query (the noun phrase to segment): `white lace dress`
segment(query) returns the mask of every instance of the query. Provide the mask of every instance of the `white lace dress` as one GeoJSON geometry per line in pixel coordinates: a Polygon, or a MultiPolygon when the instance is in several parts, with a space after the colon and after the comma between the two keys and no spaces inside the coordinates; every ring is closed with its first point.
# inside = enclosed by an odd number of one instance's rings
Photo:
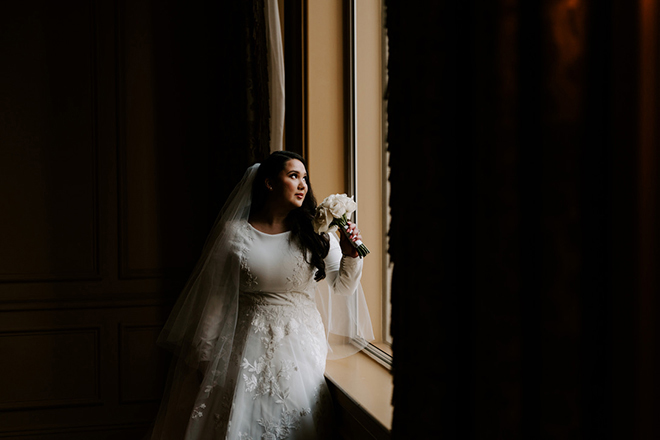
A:
{"type": "MultiPolygon", "coordinates": [[[[290,241],[290,233],[264,234],[246,223],[239,230],[240,244],[236,249],[241,265],[241,290],[239,298],[239,313],[227,378],[230,385],[218,393],[210,385],[206,390],[206,398],[193,409],[188,433],[196,433],[195,438],[256,440],[295,439],[307,440],[327,438],[331,431],[332,406],[324,378],[327,344],[323,324],[314,299],[316,288],[314,278],[315,269],[307,263],[298,247],[290,241]]],[[[338,294],[349,294],[356,289],[361,275],[362,259],[342,256],[338,242],[334,236],[326,263],[327,278],[338,294]]]]}

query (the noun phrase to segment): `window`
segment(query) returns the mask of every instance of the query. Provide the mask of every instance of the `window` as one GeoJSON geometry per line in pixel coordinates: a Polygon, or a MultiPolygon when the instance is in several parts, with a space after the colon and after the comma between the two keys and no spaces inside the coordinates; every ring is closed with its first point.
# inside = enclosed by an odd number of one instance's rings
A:
{"type": "Polygon", "coordinates": [[[315,193],[319,201],[330,194],[340,192],[356,194],[359,206],[358,221],[365,243],[373,253],[366,258],[362,281],[376,337],[374,352],[385,357],[386,364],[391,340],[389,336],[389,291],[390,269],[387,251],[388,211],[387,162],[384,144],[384,78],[385,48],[382,0],[348,0],[333,2],[284,1],[284,44],[286,71],[286,148],[299,152],[305,156],[308,162],[315,193]]]}
{"type": "MultiPolygon", "coordinates": [[[[286,148],[302,153],[307,159],[315,194],[319,200],[332,193],[349,192],[349,175],[357,176],[359,207],[359,223],[365,242],[373,253],[365,259],[363,283],[377,339],[369,351],[371,356],[386,366],[392,357],[380,349],[389,349],[389,274],[387,268],[386,238],[388,218],[382,207],[387,207],[386,164],[383,153],[382,78],[381,68],[384,57],[380,54],[382,22],[382,0],[356,0],[328,1],[284,0],[286,85],[286,148]],[[366,30],[360,27],[359,53],[375,55],[375,68],[372,61],[370,70],[361,71],[365,61],[354,63],[361,75],[373,72],[374,79],[354,77],[358,91],[364,81],[376,81],[376,87],[368,87],[366,97],[361,92],[356,95],[356,103],[372,103],[369,113],[356,108],[357,122],[357,169],[349,168],[349,154],[350,119],[346,116],[352,108],[344,91],[348,88],[350,67],[347,63],[347,3],[354,7],[359,3],[359,22],[352,29],[362,26],[361,20],[369,18],[371,38],[362,40],[366,30]],[[373,192],[367,190],[368,185],[376,188],[373,192]],[[362,47],[363,42],[375,47],[362,47]],[[362,136],[371,133],[371,140],[362,136]]],[[[361,353],[346,359],[328,362],[326,377],[344,397],[339,399],[344,422],[337,429],[352,433],[355,438],[389,438],[392,420],[391,394],[393,377],[361,353]],[[378,425],[385,430],[371,430],[378,425]]]]}
{"type": "Polygon", "coordinates": [[[387,249],[387,232],[389,228],[389,191],[388,180],[389,172],[386,143],[386,125],[387,43],[384,24],[383,0],[346,1],[345,21],[346,61],[345,67],[347,82],[345,89],[347,93],[345,100],[347,121],[348,190],[357,197],[359,208],[356,219],[373,254],[366,259],[362,282],[368,301],[376,338],[370,353],[383,363],[391,365],[390,308],[390,290],[391,266],[387,249]]]}

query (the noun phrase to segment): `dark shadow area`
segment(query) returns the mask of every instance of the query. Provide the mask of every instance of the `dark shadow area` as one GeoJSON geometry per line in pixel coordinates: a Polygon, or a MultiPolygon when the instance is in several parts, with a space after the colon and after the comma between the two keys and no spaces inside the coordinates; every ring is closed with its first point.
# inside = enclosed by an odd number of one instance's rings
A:
{"type": "Polygon", "coordinates": [[[653,227],[641,228],[656,216],[658,187],[644,175],[656,171],[658,138],[653,128],[644,129],[639,121],[657,113],[656,78],[642,69],[641,44],[648,44],[657,53],[657,28],[646,29],[649,41],[639,40],[643,16],[638,3],[613,0],[602,2],[558,1],[525,2],[495,1],[412,3],[387,1],[390,49],[389,139],[392,193],[391,257],[394,263],[392,333],[394,340],[394,438],[556,439],[657,438],[658,383],[648,369],[657,363],[654,293],[658,263],[658,240],[653,227]]]}

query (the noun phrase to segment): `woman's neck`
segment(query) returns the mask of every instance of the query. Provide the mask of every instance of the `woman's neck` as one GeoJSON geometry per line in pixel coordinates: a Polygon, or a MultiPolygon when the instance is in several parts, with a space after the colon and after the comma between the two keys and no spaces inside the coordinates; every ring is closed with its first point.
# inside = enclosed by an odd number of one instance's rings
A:
{"type": "Polygon", "coordinates": [[[264,207],[262,210],[249,218],[250,224],[263,232],[274,234],[288,231],[289,229],[286,219],[289,213],[279,210],[268,209],[268,207],[264,207]]]}

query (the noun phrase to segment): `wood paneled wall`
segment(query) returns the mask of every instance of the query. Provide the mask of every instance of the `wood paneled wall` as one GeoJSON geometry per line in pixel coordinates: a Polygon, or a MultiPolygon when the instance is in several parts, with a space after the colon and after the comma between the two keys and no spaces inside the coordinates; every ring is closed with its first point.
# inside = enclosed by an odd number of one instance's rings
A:
{"type": "Polygon", "coordinates": [[[167,355],[154,344],[171,305],[194,264],[219,207],[255,155],[248,152],[247,125],[239,123],[247,108],[245,86],[245,9],[243,1],[225,7],[214,2],[128,0],[31,0],[0,3],[0,270],[0,438],[42,439],[140,439],[147,433],[156,412],[168,366],[167,355]]]}

